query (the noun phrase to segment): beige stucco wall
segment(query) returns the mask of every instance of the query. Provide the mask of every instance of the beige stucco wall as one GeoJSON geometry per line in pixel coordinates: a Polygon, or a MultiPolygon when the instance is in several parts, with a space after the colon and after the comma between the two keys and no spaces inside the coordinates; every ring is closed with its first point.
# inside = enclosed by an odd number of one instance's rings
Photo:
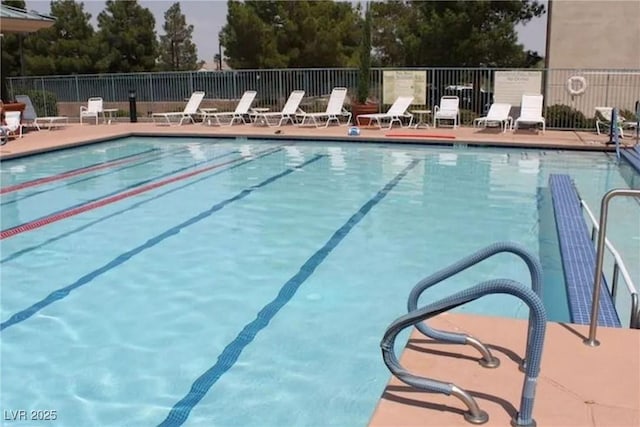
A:
{"type": "Polygon", "coordinates": [[[549,4],[550,12],[548,35],[547,68],[632,69],[640,69],[640,0],[551,0],[549,4]]]}
{"type": "Polygon", "coordinates": [[[545,96],[547,105],[564,104],[580,110],[588,117],[594,116],[596,106],[613,106],[623,109],[633,109],[636,101],[640,99],[640,0],[550,0],[547,47],[547,76],[545,96]],[[567,79],[575,75],[584,77],[588,85],[584,94],[573,98],[567,91],[567,79]]]}

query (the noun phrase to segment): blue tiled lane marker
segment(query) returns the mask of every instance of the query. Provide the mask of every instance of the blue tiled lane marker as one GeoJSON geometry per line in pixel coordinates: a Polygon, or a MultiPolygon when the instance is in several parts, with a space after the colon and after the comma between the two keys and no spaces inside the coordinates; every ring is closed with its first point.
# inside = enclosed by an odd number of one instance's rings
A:
{"type": "Polygon", "coordinates": [[[0,331],[23,321],[27,319],[42,309],[51,304],[68,296],[70,292],[90,282],[97,277],[124,263],[138,254],[154,246],[172,236],[179,234],[181,230],[194,224],[210,216],[214,213],[222,209],[229,204],[242,199],[246,197],[254,191],[290,174],[301,168],[317,161],[326,156],[324,155],[318,155],[297,166],[290,168],[259,183],[243,190],[234,196],[218,203],[214,205],[209,209],[181,223],[150,239],[143,244],[120,255],[103,266],[85,275],[72,284],[53,292],[43,299],[29,307],[13,315],[7,320],[0,325],[0,331]]]}
{"type": "MultiPolygon", "coordinates": [[[[595,270],[596,254],[581,208],[579,197],[573,185],[571,178],[567,175],[550,174],[549,185],[551,191],[565,279],[572,322],[580,324],[590,324],[591,306],[595,270]]],[[[621,325],[607,286],[603,276],[601,284],[601,293],[598,322],[599,326],[614,327],[620,327],[621,325]]]]}
{"type": "Polygon", "coordinates": [[[186,421],[191,411],[202,399],[213,385],[228,371],[232,368],[242,352],[253,340],[260,331],[265,328],[280,310],[290,301],[304,281],[310,277],[316,269],[328,256],[331,252],[365,216],[375,206],[418,164],[420,160],[414,160],[374,196],[368,201],[337,230],[326,243],[303,264],[298,272],[285,283],[276,297],[259,311],[255,319],[244,327],[232,342],[228,344],[218,358],[217,362],[197,379],[192,385],[188,394],[175,404],[164,421],[160,423],[158,427],[180,426],[186,421]]]}
{"type": "MultiPolygon", "coordinates": [[[[132,210],[151,201],[155,200],[177,191],[231,170],[245,165],[253,161],[281,151],[283,148],[276,148],[276,149],[258,154],[246,160],[221,170],[218,170],[201,178],[197,179],[154,196],[131,205],[124,209],[115,212],[87,223],[81,226],[59,235],[51,238],[39,244],[27,247],[8,255],[4,258],[0,259],[0,264],[7,262],[32,251],[39,249],[49,244],[88,228],[96,224],[116,216],[132,210]]],[[[238,153],[237,150],[227,154],[238,153]]]]}

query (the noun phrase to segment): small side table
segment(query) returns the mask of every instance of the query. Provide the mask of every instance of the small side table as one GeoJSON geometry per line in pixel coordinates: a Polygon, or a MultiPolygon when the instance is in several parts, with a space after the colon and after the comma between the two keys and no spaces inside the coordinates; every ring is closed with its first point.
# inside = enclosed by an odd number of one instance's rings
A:
{"type": "Polygon", "coordinates": [[[104,121],[107,124],[111,124],[113,119],[113,113],[117,113],[119,109],[115,108],[111,108],[107,109],[102,109],[104,121]]]}
{"type": "Polygon", "coordinates": [[[418,120],[414,127],[417,129],[421,127],[428,128],[430,127],[428,123],[427,116],[433,112],[430,110],[410,110],[411,113],[416,115],[418,120]]]}
{"type": "MultiPolygon", "coordinates": [[[[259,115],[263,113],[266,113],[270,111],[270,108],[264,108],[260,107],[258,108],[252,108],[251,107],[249,116],[252,121],[253,121],[254,125],[258,125],[257,120],[259,115]]],[[[268,126],[268,123],[264,123],[267,124],[268,126]]]]}
{"type": "MultiPolygon", "coordinates": [[[[200,112],[202,117],[202,122],[200,123],[204,125],[208,118],[209,120],[209,116],[215,114],[218,110],[218,109],[214,107],[211,107],[207,108],[200,108],[200,112]]],[[[210,126],[210,119],[208,123],[210,126]]]]}

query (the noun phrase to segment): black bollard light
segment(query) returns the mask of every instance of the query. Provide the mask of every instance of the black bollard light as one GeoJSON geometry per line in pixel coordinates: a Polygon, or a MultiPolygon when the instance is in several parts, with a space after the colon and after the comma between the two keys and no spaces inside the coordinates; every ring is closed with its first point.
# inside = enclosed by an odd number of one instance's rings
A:
{"type": "Polygon", "coordinates": [[[137,122],[137,118],[136,97],[136,91],[132,89],[132,90],[129,91],[129,103],[130,117],[130,121],[131,123],[135,123],[137,122]]]}

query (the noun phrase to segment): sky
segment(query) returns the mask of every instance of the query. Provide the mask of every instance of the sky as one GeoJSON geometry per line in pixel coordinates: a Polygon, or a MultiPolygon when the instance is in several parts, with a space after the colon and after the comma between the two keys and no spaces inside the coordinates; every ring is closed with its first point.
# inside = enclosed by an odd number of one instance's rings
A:
{"type": "MultiPolygon", "coordinates": [[[[197,47],[199,59],[209,62],[213,61],[213,57],[218,51],[218,34],[226,22],[227,6],[227,0],[184,0],[180,2],[182,12],[186,18],[187,24],[194,25],[193,40],[197,47]]],[[[519,42],[523,44],[526,49],[536,51],[543,56],[545,52],[546,22],[546,14],[542,17],[531,21],[525,26],[517,26],[519,42]]],[[[156,31],[158,35],[165,34],[161,27],[164,23],[164,13],[176,0],[139,0],[140,5],[149,9],[153,13],[156,23],[156,31]]],[[[97,15],[105,8],[105,0],[84,0],[85,10],[92,15],[91,24],[97,29],[97,15]]],[[[33,9],[46,15],[50,10],[50,0],[26,0],[27,9],[33,9]]],[[[542,0],[541,3],[547,5],[547,0],[542,0]]]]}

